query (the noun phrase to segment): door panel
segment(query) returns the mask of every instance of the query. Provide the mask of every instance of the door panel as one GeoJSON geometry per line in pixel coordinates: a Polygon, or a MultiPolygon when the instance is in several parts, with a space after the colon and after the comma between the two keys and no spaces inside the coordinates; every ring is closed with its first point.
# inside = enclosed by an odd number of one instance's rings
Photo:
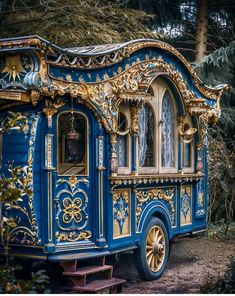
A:
{"type": "Polygon", "coordinates": [[[95,155],[93,148],[95,145],[95,135],[94,130],[96,126],[95,118],[91,114],[88,116],[86,111],[81,112],[76,110],[73,114],[65,111],[58,114],[57,121],[57,171],[54,175],[54,186],[55,190],[54,195],[54,235],[56,244],[72,243],[85,244],[94,242],[95,236],[94,222],[95,218],[95,211],[98,188],[94,185],[97,179],[97,173],[95,169],[95,155]],[[85,132],[83,129],[85,126],[85,132]],[[85,123],[83,123],[83,118],[85,123]]]}

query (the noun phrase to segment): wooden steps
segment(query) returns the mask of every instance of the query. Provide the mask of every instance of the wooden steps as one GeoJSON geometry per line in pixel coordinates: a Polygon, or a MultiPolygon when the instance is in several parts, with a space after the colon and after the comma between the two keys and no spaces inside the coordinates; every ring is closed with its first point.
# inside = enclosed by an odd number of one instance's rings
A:
{"type": "Polygon", "coordinates": [[[77,261],[63,262],[61,264],[64,269],[63,275],[68,276],[72,280],[73,284],[72,291],[83,293],[97,293],[103,290],[109,290],[109,293],[120,293],[122,289],[122,285],[126,282],[126,280],[115,278],[113,278],[113,265],[105,265],[105,257],[93,259],[91,263],[85,263],[85,266],[77,267],[77,261]]]}
{"type": "MultiPolygon", "coordinates": [[[[123,284],[127,281],[125,280],[116,278],[112,278],[112,279],[101,280],[97,280],[90,283],[83,287],[82,288],[82,292],[91,293],[97,293],[101,291],[106,289],[110,289],[110,292],[113,293],[120,293],[122,290],[122,284],[123,284]]],[[[76,287],[73,287],[73,290],[81,292],[81,289],[76,287]]]]}

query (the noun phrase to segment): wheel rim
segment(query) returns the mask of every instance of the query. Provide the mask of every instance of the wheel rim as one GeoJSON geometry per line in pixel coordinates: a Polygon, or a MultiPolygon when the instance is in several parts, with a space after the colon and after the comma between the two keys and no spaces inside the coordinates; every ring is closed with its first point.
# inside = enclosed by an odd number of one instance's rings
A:
{"type": "Polygon", "coordinates": [[[151,228],[148,233],[146,241],[146,259],[149,267],[152,272],[158,272],[163,264],[165,256],[165,247],[166,249],[165,242],[165,235],[163,231],[160,227],[156,225],[151,228]]]}

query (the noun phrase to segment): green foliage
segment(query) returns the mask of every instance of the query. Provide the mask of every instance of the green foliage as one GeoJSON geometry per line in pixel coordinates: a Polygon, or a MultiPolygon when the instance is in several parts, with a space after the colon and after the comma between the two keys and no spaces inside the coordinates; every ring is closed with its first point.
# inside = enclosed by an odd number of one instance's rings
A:
{"type": "Polygon", "coordinates": [[[88,0],[66,0],[62,1],[58,0],[22,0],[8,1],[4,0],[2,6],[2,10],[0,13],[0,38],[4,38],[37,34],[49,40],[58,45],[67,47],[111,43],[116,43],[139,38],[155,38],[159,36],[145,25],[153,17],[141,11],[126,8],[126,1],[112,0],[104,0],[100,1],[88,0]]]}
{"type": "Polygon", "coordinates": [[[4,202],[6,206],[10,207],[10,203],[17,200],[17,201],[21,201],[23,196],[26,195],[30,195],[32,194],[31,185],[30,187],[31,182],[31,178],[28,175],[28,171],[27,167],[12,167],[10,166],[8,170],[12,176],[7,178],[3,176],[0,180],[0,202],[4,202]]]}
{"type": "Polygon", "coordinates": [[[20,279],[16,277],[16,271],[18,271],[22,269],[22,267],[18,265],[12,266],[0,265],[0,293],[15,294],[19,294],[34,293],[32,294],[41,293],[50,293],[50,291],[45,288],[47,283],[49,283],[49,277],[46,275],[44,270],[40,270],[35,273],[31,273],[31,279],[26,280],[24,279],[20,279]]]}
{"type": "Polygon", "coordinates": [[[200,65],[196,65],[196,69],[204,82],[208,85],[217,85],[223,83],[227,83],[229,87],[229,91],[222,97],[221,104],[222,113],[217,125],[209,128],[209,168],[210,172],[209,177],[209,194],[210,198],[209,203],[209,223],[213,222],[217,224],[221,219],[225,220],[227,232],[230,224],[234,220],[235,198],[235,82],[235,65],[234,61],[235,41],[233,41],[228,47],[219,49],[204,58],[200,65]]]}
{"type": "Polygon", "coordinates": [[[208,273],[205,284],[201,287],[201,293],[210,294],[234,294],[235,292],[235,256],[231,257],[230,256],[229,262],[227,266],[227,269],[224,275],[216,277],[208,273]]]}
{"type": "Polygon", "coordinates": [[[235,238],[235,222],[231,222],[227,230],[227,226],[225,222],[225,219],[221,219],[219,222],[215,223],[211,223],[209,228],[208,235],[210,237],[216,237],[222,239],[226,239],[226,240],[235,238]]]}
{"type": "Polygon", "coordinates": [[[211,65],[211,64],[214,66],[219,67],[224,63],[229,63],[230,61],[231,56],[235,51],[235,41],[232,41],[227,47],[223,47],[219,48],[216,50],[211,54],[204,57],[199,67],[201,66],[201,67],[206,64],[211,65]]]}

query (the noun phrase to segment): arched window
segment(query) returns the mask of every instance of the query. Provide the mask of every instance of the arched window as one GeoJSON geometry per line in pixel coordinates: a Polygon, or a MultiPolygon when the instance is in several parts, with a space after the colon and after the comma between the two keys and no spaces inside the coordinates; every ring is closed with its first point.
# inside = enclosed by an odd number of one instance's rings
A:
{"type": "Polygon", "coordinates": [[[161,122],[160,120],[161,126],[161,166],[164,168],[171,168],[175,167],[175,127],[174,129],[175,121],[175,111],[172,99],[170,94],[168,90],[166,90],[163,96],[162,103],[162,107],[161,122]]]}
{"type": "Polygon", "coordinates": [[[139,112],[139,116],[138,127],[139,131],[138,144],[138,148],[139,166],[142,167],[154,167],[155,165],[154,141],[154,115],[152,107],[148,104],[147,104],[141,108],[139,112]]]}
{"type": "Polygon", "coordinates": [[[87,120],[85,116],[79,113],[74,111],[75,112],[65,112],[60,114],[58,118],[58,173],[61,175],[68,175],[66,176],[75,175],[82,175],[87,174],[88,170],[88,165],[87,144],[87,120]]]}

